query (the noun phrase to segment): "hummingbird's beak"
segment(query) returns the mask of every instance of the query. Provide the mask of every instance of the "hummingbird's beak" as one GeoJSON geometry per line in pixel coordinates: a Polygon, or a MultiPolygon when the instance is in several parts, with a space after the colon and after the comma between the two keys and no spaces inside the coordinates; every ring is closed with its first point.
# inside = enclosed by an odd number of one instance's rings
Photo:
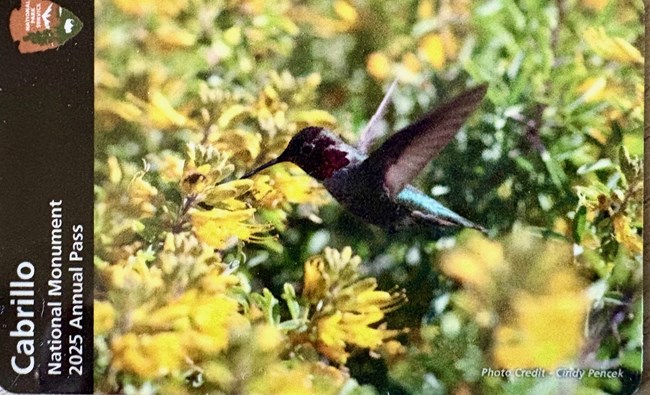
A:
{"type": "Polygon", "coordinates": [[[285,161],[285,157],[284,159],[281,154],[280,156],[260,166],[253,170],[248,172],[241,177],[239,178],[241,179],[248,178],[265,169],[278,163],[285,161]]]}

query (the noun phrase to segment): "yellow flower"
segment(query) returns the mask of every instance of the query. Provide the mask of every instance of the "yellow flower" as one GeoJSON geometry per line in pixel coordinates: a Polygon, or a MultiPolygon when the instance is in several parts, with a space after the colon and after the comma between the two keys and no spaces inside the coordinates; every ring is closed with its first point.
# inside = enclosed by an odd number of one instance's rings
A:
{"type": "Polygon", "coordinates": [[[129,192],[132,199],[149,199],[157,195],[158,193],[157,189],[147,182],[143,180],[143,172],[133,179],[129,187],[129,192]]]}
{"type": "Polygon", "coordinates": [[[237,26],[233,26],[223,32],[224,41],[228,44],[234,46],[238,45],[241,43],[242,37],[242,31],[241,27],[237,26]]]}
{"type": "Polygon", "coordinates": [[[317,349],[327,357],[335,361],[342,363],[346,363],[349,354],[345,349],[346,345],[345,341],[347,335],[344,328],[340,324],[342,317],[342,313],[337,311],[332,315],[317,321],[317,332],[318,340],[317,349]]]}
{"type": "Polygon", "coordinates": [[[387,330],[384,325],[377,328],[370,327],[384,318],[384,314],[380,311],[369,314],[356,314],[349,312],[336,311],[331,315],[317,321],[317,349],[331,360],[344,364],[349,356],[349,352],[345,350],[348,345],[375,350],[381,347],[385,341],[392,338],[402,332],[399,330],[387,330]]]}
{"type": "Polygon", "coordinates": [[[581,0],[581,3],[583,7],[594,10],[595,11],[600,11],[604,9],[607,5],[609,2],[609,0],[581,0]]]}
{"type": "Polygon", "coordinates": [[[583,36],[585,40],[595,53],[606,59],[626,63],[634,63],[643,64],[644,59],[639,50],[622,38],[609,36],[602,27],[597,28],[591,27],[584,31],[583,36]]]}
{"type": "Polygon", "coordinates": [[[195,44],[197,37],[196,35],[186,30],[179,27],[172,21],[165,21],[155,31],[156,36],[164,46],[172,48],[177,47],[189,47],[195,44]]]}
{"type": "Polygon", "coordinates": [[[355,8],[351,4],[346,1],[342,0],[336,0],[333,6],[334,10],[341,20],[342,24],[340,31],[344,31],[348,30],[352,28],[356,25],[358,18],[358,14],[355,8]]]}
{"type": "Polygon", "coordinates": [[[643,241],[641,236],[631,227],[630,218],[622,212],[618,212],[612,217],[612,221],[614,229],[614,233],[616,240],[627,248],[631,253],[641,253],[643,249],[643,241]]]}
{"type": "Polygon", "coordinates": [[[419,60],[416,55],[411,52],[407,52],[409,53],[404,54],[402,58],[402,63],[406,68],[408,70],[412,73],[415,74],[419,73],[421,69],[421,64],[419,60]]]}
{"type": "Polygon", "coordinates": [[[123,119],[130,122],[138,121],[144,112],[141,108],[131,102],[120,101],[108,98],[104,98],[103,100],[98,100],[95,108],[97,112],[105,112],[114,114],[123,119]]]}
{"type": "Polygon", "coordinates": [[[186,165],[183,174],[181,185],[182,191],[187,195],[202,193],[205,188],[214,183],[214,177],[210,177],[212,172],[213,167],[209,164],[205,164],[198,167],[190,166],[186,165]]]}
{"type": "Polygon", "coordinates": [[[380,52],[373,52],[368,56],[366,64],[367,69],[369,74],[374,78],[378,80],[383,80],[387,79],[390,75],[391,69],[391,64],[389,59],[384,53],[380,52]]]}
{"type": "Polygon", "coordinates": [[[276,166],[265,174],[259,174],[253,177],[254,184],[251,190],[257,206],[264,209],[264,217],[278,229],[282,229],[287,218],[287,213],[290,209],[292,204],[302,204],[299,211],[300,215],[310,219],[315,222],[320,222],[317,211],[319,207],[329,202],[330,196],[320,184],[293,165],[288,166],[276,166]]]}
{"type": "Polygon", "coordinates": [[[176,110],[169,101],[167,97],[162,94],[159,90],[152,90],[149,94],[149,104],[146,106],[148,115],[154,126],[163,129],[175,126],[181,127],[186,125],[189,122],[187,118],[176,110]]]}
{"type": "Polygon", "coordinates": [[[329,276],[325,270],[325,261],[320,257],[315,257],[306,261],[304,267],[304,273],[303,280],[304,284],[303,289],[303,295],[311,304],[316,304],[327,295],[330,284],[329,276]]]}
{"type": "Polygon", "coordinates": [[[142,1],[117,0],[113,0],[113,2],[122,12],[136,16],[142,16],[146,14],[160,14],[172,17],[177,15],[189,5],[189,0],[171,1],[141,0],[142,1]]]}
{"type": "Polygon", "coordinates": [[[255,209],[226,210],[214,208],[210,210],[204,210],[194,209],[190,210],[191,222],[198,238],[202,241],[216,249],[224,249],[238,241],[247,241],[258,242],[262,241],[266,238],[260,235],[269,229],[269,225],[251,223],[255,209]]]}
{"type": "Polygon", "coordinates": [[[181,183],[186,211],[198,239],[216,249],[224,249],[240,241],[247,241],[260,242],[267,238],[259,235],[269,230],[270,226],[255,223],[254,219],[255,209],[250,208],[239,198],[253,187],[254,183],[251,179],[237,180],[223,183],[219,182],[232,173],[234,169],[227,156],[216,151],[211,147],[190,145],[181,183]],[[210,207],[201,206],[202,203],[210,207]]]}
{"type": "Polygon", "coordinates": [[[394,357],[406,354],[407,348],[397,340],[390,340],[383,343],[382,351],[389,357],[394,357]]]}
{"type": "Polygon", "coordinates": [[[444,51],[446,59],[455,59],[458,53],[459,47],[458,41],[452,30],[448,27],[444,27],[440,33],[444,51]]]}
{"type": "Polygon", "coordinates": [[[253,185],[253,181],[248,179],[225,182],[220,182],[234,172],[234,166],[230,163],[227,155],[221,154],[209,147],[190,147],[189,159],[185,164],[181,184],[182,191],[193,203],[204,203],[210,206],[226,209],[241,209],[247,206],[237,198],[249,191],[253,185]],[[202,158],[195,158],[199,154],[202,158]],[[197,150],[201,152],[193,152],[197,150]]]}
{"type": "Polygon", "coordinates": [[[204,195],[200,200],[212,206],[217,206],[222,204],[230,208],[239,206],[231,199],[239,197],[250,190],[253,185],[253,181],[249,179],[244,179],[242,180],[235,180],[204,189],[203,194],[204,195]]]}
{"type": "Polygon", "coordinates": [[[286,202],[294,204],[313,204],[319,206],[329,202],[329,196],[321,185],[304,173],[296,175],[285,168],[278,168],[271,172],[269,177],[261,177],[256,181],[255,186],[257,190],[255,197],[261,200],[265,207],[273,208],[282,202],[286,202]]]}
{"type": "Polygon", "coordinates": [[[284,395],[314,395],[325,394],[334,395],[339,393],[341,382],[337,387],[329,383],[316,382],[320,377],[316,376],[312,370],[310,364],[304,363],[295,365],[278,363],[274,363],[266,367],[262,373],[258,376],[254,377],[245,384],[245,393],[252,395],[283,394],[284,395]],[[330,384],[328,385],[323,388],[323,384],[330,384]]]}
{"type": "Polygon", "coordinates": [[[309,110],[304,110],[291,113],[291,121],[308,125],[313,126],[320,126],[324,127],[336,125],[336,118],[326,111],[322,110],[314,109],[309,110]]]}
{"type": "Polygon", "coordinates": [[[377,291],[377,281],[373,278],[365,278],[352,283],[348,286],[340,291],[337,302],[337,309],[344,311],[348,311],[357,313],[372,314],[380,312],[387,312],[393,310],[404,302],[404,295],[397,293],[392,294],[384,291],[377,291]]]}
{"type": "Polygon", "coordinates": [[[211,383],[215,383],[222,388],[227,388],[231,387],[235,385],[237,380],[236,372],[231,371],[226,363],[219,361],[209,361],[201,366],[204,378],[207,382],[211,383]]]}
{"type": "Polygon", "coordinates": [[[360,279],[357,270],[361,261],[360,257],[352,255],[352,250],[346,246],[342,251],[326,248],[324,254],[310,258],[305,264],[303,295],[316,309],[311,319],[312,333],[316,349],[331,360],[345,364],[349,355],[349,347],[357,347],[378,350],[402,331],[396,330],[389,330],[383,325],[376,327],[376,324],[383,320],[386,313],[395,309],[404,303],[406,298],[403,292],[391,293],[377,290],[377,281],[373,278],[360,279]]]}
{"type": "Polygon", "coordinates": [[[353,25],[358,19],[358,14],[355,8],[351,4],[346,1],[342,0],[336,0],[334,3],[334,9],[338,16],[345,21],[353,25]]]}
{"type": "Polygon", "coordinates": [[[122,179],[123,174],[119,162],[115,156],[110,156],[107,161],[109,173],[109,181],[114,184],[118,184],[122,179]]]}
{"type": "Polygon", "coordinates": [[[259,350],[262,352],[272,352],[277,351],[279,347],[283,344],[284,337],[277,327],[267,324],[263,324],[255,327],[253,332],[253,336],[255,343],[255,349],[259,350]]]}
{"type": "Polygon", "coordinates": [[[500,243],[488,240],[481,236],[473,234],[464,245],[467,248],[459,249],[455,249],[443,255],[441,259],[441,268],[444,273],[450,277],[458,280],[466,286],[485,292],[494,284],[492,279],[508,273],[510,267],[505,263],[503,247],[500,243]]]}
{"type": "Polygon", "coordinates": [[[217,125],[222,129],[229,127],[234,120],[241,116],[245,115],[250,111],[247,107],[241,104],[235,104],[228,107],[223,111],[221,113],[217,121],[217,125]]]}
{"type": "Polygon", "coordinates": [[[584,81],[577,89],[579,93],[582,93],[582,99],[588,103],[602,100],[608,95],[605,89],[607,85],[607,80],[603,77],[592,77],[584,81]]]}
{"type": "Polygon", "coordinates": [[[587,315],[589,303],[582,278],[573,267],[573,256],[570,244],[536,237],[524,229],[518,228],[503,242],[492,241],[474,232],[465,232],[459,236],[459,246],[443,255],[441,265],[443,272],[461,282],[464,288],[453,296],[455,303],[470,314],[479,326],[489,328],[494,326],[492,353],[495,365],[503,368],[528,367],[541,367],[550,369],[572,361],[577,355],[583,343],[583,328],[587,315]]]}
{"type": "Polygon", "coordinates": [[[219,270],[212,270],[201,278],[200,283],[201,289],[208,294],[222,294],[235,286],[240,284],[240,278],[233,274],[226,274],[219,270]]]}
{"type": "Polygon", "coordinates": [[[418,3],[417,12],[418,18],[421,19],[426,19],[430,18],[434,16],[434,5],[432,0],[420,0],[418,3]]]}
{"type": "Polygon", "coordinates": [[[113,327],[115,323],[115,311],[112,305],[108,301],[103,301],[95,300],[93,304],[94,308],[94,334],[100,336],[105,334],[109,332],[113,327]]]}
{"type": "Polygon", "coordinates": [[[195,122],[191,120],[174,108],[168,97],[163,94],[158,88],[149,91],[148,97],[148,101],[143,100],[132,93],[126,93],[126,102],[107,103],[102,109],[114,112],[126,120],[129,121],[151,126],[158,129],[169,129],[187,126],[192,127],[196,126],[195,122]],[[147,117],[142,119],[142,115],[147,117]]]}
{"type": "Polygon", "coordinates": [[[252,164],[261,152],[261,147],[262,139],[259,134],[239,129],[225,129],[223,130],[218,130],[210,134],[208,139],[209,143],[219,151],[229,153],[233,161],[247,166],[252,164]]]}
{"type": "Polygon", "coordinates": [[[324,251],[324,256],[331,271],[339,274],[348,269],[355,271],[361,263],[361,257],[352,255],[352,250],[349,246],[345,246],[342,251],[327,247],[324,251]]]}
{"type": "MultiPolygon", "coordinates": [[[[96,86],[101,86],[109,88],[115,88],[120,85],[120,81],[115,75],[110,72],[110,67],[106,61],[95,58],[94,67],[94,82],[96,86]]],[[[101,101],[97,100],[98,105],[101,101]]]]}
{"type": "Polygon", "coordinates": [[[164,332],[151,335],[147,334],[140,335],[129,333],[114,338],[111,344],[111,350],[113,354],[112,365],[113,369],[133,373],[145,379],[159,377],[179,370],[186,361],[186,357],[179,334],[171,332],[164,332]]]}
{"type": "Polygon", "coordinates": [[[179,182],[183,174],[183,167],[184,163],[182,159],[175,155],[169,152],[165,152],[162,157],[160,161],[160,165],[159,173],[163,181],[168,182],[179,182]]]}
{"type": "Polygon", "coordinates": [[[158,190],[142,178],[147,174],[143,171],[136,174],[129,185],[128,191],[131,203],[138,208],[139,216],[144,217],[150,217],[154,215],[157,210],[156,206],[152,202],[153,198],[158,195],[158,190]]]}
{"type": "MultiPolygon", "coordinates": [[[[213,281],[221,283],[221,275],[224,270],[222,264],[220,255],[214,253],[214,249],[206,244],[201,242],[192,232],[186,232],[174,233],[170,231],[164,235],[163,248],[157,255],[154,265],[159,268],[168,277],[172,277],[177,285],[183,287],[189,282],[195,283],[198,280],[205,280],[207,284],[211,284],[213,281]]],[[[214,288],[222,291],[228,288],[227,286],[221,287],[214,286],[214,288]]],[[[211,286],[207,285],[200,287],[208,292],[211,286]]],[[[223,283],[229,283],[227,280],[223,283]]]]}
{"type": "Polygon", "coordinates": [[[194,295],[190,293],[182,302],[193,304],[190,316],[191,321],[199,336],[189,336],[185,339],[189,348],[199,355],[212,354],[220,352],[228,346],[230,337],[247,329],[250,325],[249,321],[239,313],[239,305],[237,301],[223,295],[217,295],[210,297],[198,294],[194,295]]]}
{"type": "Polygon", "coordinates": [[[207,294],[195,289],[190,289],[178,298],[161,307],[153,309],[149,303],[140,307],[131,314],[131,321],[133,330],[144,332],[154,331],[176,333],[179,337],[177,341],[181,341],[183,353],[199,360],[209,355],[213,355],[222,351],[228,347],[231,337],[240,332],[249,328],[250,322],[239,312],[240,306],[236,300],[222,294],[207,294]]]}
{"type": "Polygon", "coordinates": [[[130,256],[125,260],[121,260],[114,264],[106,266],[101,272],[108,280],[113,288],[139,292],[147,294],[163,286],[162,271],[156,267],[149,267],[147,264],[145,253],[139,253],[134,256],[130,256]]]}
{"type": "Polygon", "coordinates": [[[513,300],[514,317],[512,322],[499,326],[494,334],[494,347],[493,354],[495,365],[504,368],[538,368],[552,369],[573,360],[581,350],[584,340],[584,327],[589,301],[586,295],[581,289],[581,285],[572,274],[565,272],[558,272],[549,279],[549,288],[545,294],[539,295],[524,293],[514,295],[513,300]]]}
{"type": "Polygon", "coordinates": [[[443,69],[446,59],[442,37],[438,34],[434,33],[430,33],[422,38],[420,42],[419,48],[422,54],[427,61],[436,69],[443,69]]]}

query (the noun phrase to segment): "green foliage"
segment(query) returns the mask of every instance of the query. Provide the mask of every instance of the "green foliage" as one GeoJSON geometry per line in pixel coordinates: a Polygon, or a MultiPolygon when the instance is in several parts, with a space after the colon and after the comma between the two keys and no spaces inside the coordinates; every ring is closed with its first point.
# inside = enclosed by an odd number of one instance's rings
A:
{"type": "Polygon", "coordinates": [[[57,37],[53,30],[48,29],[40,31],[36,31],[29,33],[23,37],[23,41],[29,41],[34,43],[43,45],[52,43],[57,41],[57,37]]]}

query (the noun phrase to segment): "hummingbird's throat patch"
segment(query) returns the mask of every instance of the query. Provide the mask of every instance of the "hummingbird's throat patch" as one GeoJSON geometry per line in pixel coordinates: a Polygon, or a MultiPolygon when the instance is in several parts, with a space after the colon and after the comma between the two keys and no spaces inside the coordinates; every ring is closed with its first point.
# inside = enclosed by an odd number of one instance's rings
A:
{"type": "Polygon", "coordinates": [[[339,145],[335,139],[321,132],[313,141],[313,148],[312,152],[308,157],[302,158],[300,165],[308,174],[317,179],[322,180],[329,178],[338,170],[348,165],[351,161],[347,158],[348,154],[345,150],[339,149],[339,145]]]}
{"type": "Polygon", "coordinates": [[[325,158],[324,162],[323,171],[323,179],[331,177],[333,173],[346,166],[351,162],[347,157],[347,152],[332,147],[325,150],[324,153],[325,158]]]}

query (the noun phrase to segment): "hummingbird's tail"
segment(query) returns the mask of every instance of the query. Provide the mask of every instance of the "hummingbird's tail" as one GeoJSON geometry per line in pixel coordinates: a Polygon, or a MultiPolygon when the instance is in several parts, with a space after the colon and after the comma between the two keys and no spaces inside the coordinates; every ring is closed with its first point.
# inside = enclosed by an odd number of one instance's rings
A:
{"type": "Polygon", "coordinates": [[[473,226],[471,228],[475,229],[481,232],[486,235],[488,234],[488,230],[484,227],[480,225],[473,223],[473,226]]]}
{"type": "Polygon", "coordinates": [[[414,210],[412,213],[412,217],[418,222],[424,225],[432,225],[443,228],[468,228],[478,230],[484,234],[488,233],[486,228],[480,225],[470,221],[456,214],[452,218],[446,217],[441,217],[434,215],[424,213],[420,211],[414,210]]]}
{"type": "Polygon", "coordinates": [[[400,193],[397,198],[398,203],[411,209],[411,216],[417,222],[424,224],[433,225],[441,228],[456,227],[462,227],[475,229],[487,234],[487,231],[484,227],[469,220],[444,206],[436,200],[411,186],[407,186],[400,193]]]}

